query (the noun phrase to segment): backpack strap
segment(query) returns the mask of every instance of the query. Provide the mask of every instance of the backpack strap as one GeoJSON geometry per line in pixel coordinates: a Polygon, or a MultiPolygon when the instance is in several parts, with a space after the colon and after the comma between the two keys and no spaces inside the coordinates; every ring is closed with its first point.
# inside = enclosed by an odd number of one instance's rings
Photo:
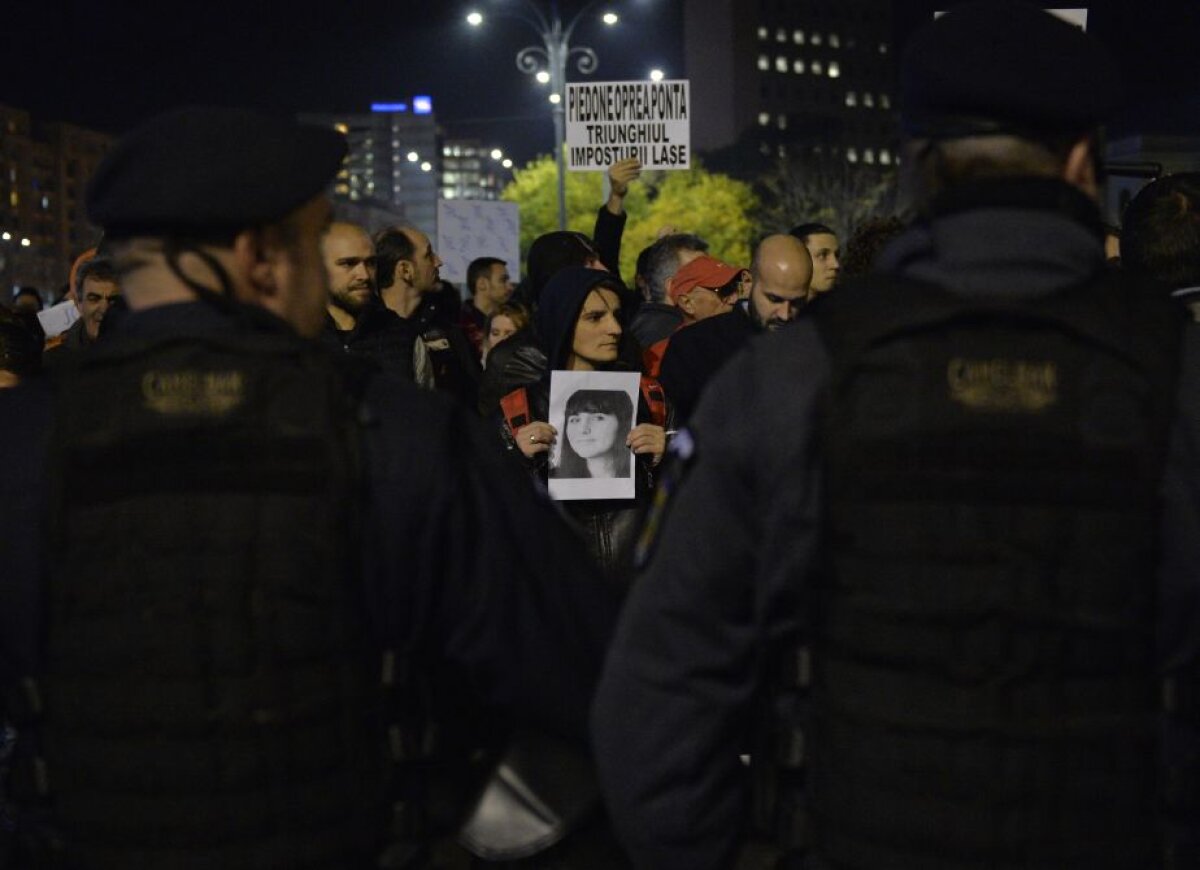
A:
{"type": "Polygon", "coordinates": [[[640,381],[641,394],[649,410],[651,423],[664,428],[668,418],[665,394],[658,381],[650,377],[643,376],[640,381]]]}
{"type": "Polygon", "coordinates": [[[505,421],[514,437],[519,429],[529,424],[532,420],[529,408],[528,394],[526,388],[522,387],[512,391],[501,398],[500,403],[505,421]]]}

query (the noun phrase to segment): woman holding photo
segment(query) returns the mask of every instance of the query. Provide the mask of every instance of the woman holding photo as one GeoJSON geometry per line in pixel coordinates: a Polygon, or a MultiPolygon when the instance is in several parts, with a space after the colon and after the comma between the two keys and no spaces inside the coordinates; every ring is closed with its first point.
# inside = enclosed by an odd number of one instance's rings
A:
{"type": "Polygon", "coordinates": [[[622,324],[622,302],[627,292],[614,274],[584,267],[569,267],[558,272],[544,287],[536,317],[537,332],[548,363],[539,381],[510,392],[503,401],[504,423],[500,430],[507,446],[539,479],[546,480],[552,449],[562,455],[554,477],[615,477],[629,474],[628,466],[620,467],[633,451],[635,492],[634,499],[590,499],[560,502],[562,507],[583,527],[590,550],[608,579],[625,587],[632,578],[632,553],[653,488],[653,471],[665,451],[669,412],[657,383],[643,378],[636,413],[626,393],[618,393],[626,408],[620,411],[613,398],[602,399],[596,395],[617,392],[606,390],[579,390],[572,397],[558,429],[549,422],[550,371],[626,371],[623,360],[640,356],[622,352],[625,333],[622,324]]]}

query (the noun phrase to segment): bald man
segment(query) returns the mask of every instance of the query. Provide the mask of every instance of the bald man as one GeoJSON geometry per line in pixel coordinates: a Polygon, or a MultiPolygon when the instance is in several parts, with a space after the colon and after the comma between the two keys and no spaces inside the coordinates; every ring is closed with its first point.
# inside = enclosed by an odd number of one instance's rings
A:
{"type": "Polygon", "coordinates": [[[371,358],[384,370],[427,387],[432,387],[432,374],[428,354],[415,326],[387,308],[377,294],[375,287],[376,261],[374,244],[364,229],[352,223],[336,222],[331,224],[322,241],[321,250],[329,283],[328,316],[322,338],[331,347],[371,358]]]}
{"type": "Polygon", "coordinates": [[[676,423],[680,425],[689,418],[705,386],[723,365],[752,337],[758,333],[775,330],[792,320],[810,296],[813,267],[811,256],[803,243],[790,235],[772,235],[764,239],[755,251],[751,266],[752,284],[748,300],[740,304],[727,316],[709,318],[675,334],[663,358],[659,379],[667,396],[674,405],[676,423]]]}

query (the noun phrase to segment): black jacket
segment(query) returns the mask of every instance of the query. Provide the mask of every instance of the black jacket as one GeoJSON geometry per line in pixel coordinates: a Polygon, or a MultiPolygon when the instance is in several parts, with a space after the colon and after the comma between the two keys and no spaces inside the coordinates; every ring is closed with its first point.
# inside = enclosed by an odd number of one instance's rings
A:
{"type": "Polygon", "coordinates": [[[675,333],[671,339],[662,360],[659,381],[675,409],[677,425],[685,425],[697,405],[706,386],[717,373],[757,333],[744,303],[727,313],[707,318],[684,328],[675,333]]]}
{"type": "Polygon", "coordinates": [[[397,315],[377,300],[373,300],[360,312],[352,329],[348,331],[339,330],[331,317],[327,317],[326,326],[321,338],[328,347],[366,357],[378,364],[381,370],[410,382],[414,381],[414,346],[420,335],[415,326],[397,315]]]}
{"type": "MultiPolygon", "coordinates": [[[[532,419],[546,421],[548,417],[551,370],[565,368],[578,315],[587,296],[599,282],[615,280],[611,274],[581,267],[572,267],[560,271],[545,287],[537,316],[538,333],[541,339],[540,353],[523,345],[515,345],[508,366],[529,376],[539,358],[547,362],[536,383],[521,384],[526,390],[532,419]]],[[[631,578],[633,552],[653,487],[653,471],[646,456],[638,456],[635,473],[636,495],[635,500],[573,500],[559,503],[564,512],[574,519],[581,531],[588,548],[605,577],[620,589],[626,588],[631,578]]],[[[493,418],[510,453],[520,459],[528,471],[544,483],[547,471],[547,454],[542,453],[529,460],[520,452],[502,413],[496,412],[493,418]]],[[[640,395],[635,424],[650,422],[650,411],[640,395]]]]}
{"type": "MultiPolygon", "coordinates": [[[[494,435],[456,403],[379,374],[367,383],[361,411],[363,478],[361,574],[351,575],[381,648],[399,649],[433,683],[439,706],[458,724],[487,721],[488,731],[523,726],[556,732],[584,746],[586,709],[616,607],[615,597],[599,582],[552,504],[534,494],[523,475],[498,451],[494,435]],[[479,708],[497,713],[480,719],[479,708]]],[[[0,548],[0,718],[4,720],[17,681],[41,667],[38,626],[43,624],[44,509],[56,470],[46,466],[53,393],[42,384],[0,392],[0,415],[17,414],[22,424],[0,427],[0,443],[9,457],[21,457],[21,464],[0,472],[0,521],[9,532],[0,548]]],[[[206,335],[256,329],[253,324],[197,303],[162,306],[131,314],[112,337],[113,342],[167,337],[203,343],[206,335]]]]}
{"type": "MultiPolygon", "coordinates": [[[[650,524],[659,528],[646,565],[627,600],[593,710],[593,732],[605,792],[619,833],[638,866],[695,870],[732,866],[751,803],[750,783],[737,754],[761,691],[771,683],[764,647],[795,642],[804,629],[800,594],[821,576],[824,519],[820,411],[831,373],[829,356],[811,317],[802,317],[789,327],[758,337],[714,379],[691,420],[687,437],[676,439],[664,478],[673,481],[670,500],[650,524]]],[[[1051,293],[1098,275],[1104,267],[1100,236],[1079,194],[1061,185],[1035,184],[1029,189],[1006,182],[1006,190],[977,191],[977,197],[910,229],[885,251],[880,274],[864,281],[887,282],[890,274],[932,282],[962,295],[1004,299],[1051,293]]],[[[1200,551],[1195,487],[1173,477],[1175,509],[1169,512],[1168,549],[1177,551],[1163,580],[1161,637],[1163,663],[1196,673],[1200,551]]],[[[1178,464],[1195,481],[1194,445],[1179,444],[1178,464]]]]}

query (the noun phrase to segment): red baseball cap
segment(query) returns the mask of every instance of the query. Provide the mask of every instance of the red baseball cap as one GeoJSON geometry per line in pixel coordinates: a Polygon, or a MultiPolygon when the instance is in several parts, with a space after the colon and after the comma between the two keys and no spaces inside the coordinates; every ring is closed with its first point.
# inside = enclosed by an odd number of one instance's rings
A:
{"type": "Polygon", "coordinates": [[[677,303],[679,298],[698,286],[714,290],[724,286],[744,271],[707,255],[701,255],[679,269],[669,282],[668,294],[672,301],[677,303]]]}

